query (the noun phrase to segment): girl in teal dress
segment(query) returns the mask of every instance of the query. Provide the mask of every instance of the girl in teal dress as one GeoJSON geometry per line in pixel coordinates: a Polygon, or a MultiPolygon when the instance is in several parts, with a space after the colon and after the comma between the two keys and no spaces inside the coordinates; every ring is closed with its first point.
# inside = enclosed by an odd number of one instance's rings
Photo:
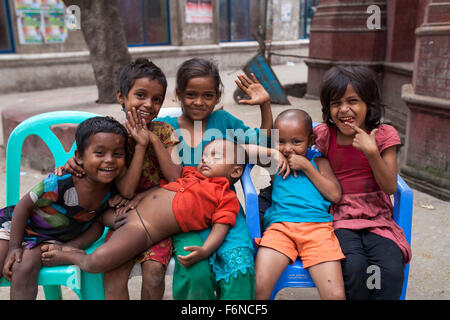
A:
{"type": "MultiPolygon", "coordinates": [[[[175,130],[179,137],[180,143],[177,150],[183,166],[197,166],[201,159],[203,147],[215,138],[228,138],[243,143],[271,145],[268,139],[273,122],[269,95],[253,74],[251,79],[244,75],[239,75],[236,83],[251,98],[239,102],[251,105],[260,105],[262,122],[260,129],[249,128],[243,122],[224,110],[213,111],[221,96],[223,87],[217,67],[210,61],[203,59],[195,58],[186,61],[181,65],[177,73],[176,95],[181,102],[182,114],[178,117],[167,117],[154,119],[169,123],[175,130]]],[[[182,300],[203,299],[243,300],[254,299],[255,281],[253,246],[243,212],[242,206],[235,225],[229,232],[222,246],[206,261],[201,261],[187,268],[183,267],[176,258],[173,283],[173,298],[182,300]]],[[[207,229],[203,231],[179,234],[173,237],[174,255],[186,255],[185,247],[201,245],[211,230],[207,229]]]]}

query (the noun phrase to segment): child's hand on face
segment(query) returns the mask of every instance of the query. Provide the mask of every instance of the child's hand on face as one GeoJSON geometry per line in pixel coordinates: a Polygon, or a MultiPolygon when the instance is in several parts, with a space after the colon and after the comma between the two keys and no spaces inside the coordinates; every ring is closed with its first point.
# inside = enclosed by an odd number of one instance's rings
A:
{"type": "Polygon", "coordinates": [[[127,113],[128,115],[127,119],[125,122],[125,126],[129,134],[136,142],[136,144],[141,146],[146,147],[150,141],[150,131],[147,126],[144,119],[141,118],[134,107],[127,113]]]}
{"type": "Polygon", "coordinates": [[[370,134],[368,134],[360,128],[350,123],[346,125],[351,127],[356,133],[353,140],[352,145],[354,148],[364,153],[366,157],[374,154],[379,154],[375,136],[378,129],[372,130],[370,134]]]}
{"type": "Polygon", "coordinates": [[[208,253],[206,251],[203,247],[199,246],[188,246],[183,248],[185,251],[189,251],[192,252],[185,256],[178,255],[177,257],[180,264],[184,266],[185,267],[187,267],[197,262],[205,259],[209,257],[208,253]]]}
{"type": "Polygon", "coordinates": [[[289,175],[291,171],[288,161],[284,155],[280,152],[277,149],[274,155],[275,160],[279,163],[278,164],[276,169],[278,172],[277,176],[278,175],[282,175],[284,180],[289,175]]]}
{"type": "Polygon", "coordinates": [[[301,170],[304,171],[305,167],[309,162],[305,156],[294,154],[290,154],[287,159],[290,169],[294,172],[294,176],[297,177],[297,170],[301,170]]]}
{"type": "Polygon", "coordinates": [[[270,101],[270,96],[264,88],[258,81],[253,73],[251,73],[252,80],[245,75],[238,75],[239,81],[235,79],[235,82],[239,87],[242,90],[251,98],[248,100],[239,100],[239,103],[251,105],[261,105],[269,101],[270,101]]]}

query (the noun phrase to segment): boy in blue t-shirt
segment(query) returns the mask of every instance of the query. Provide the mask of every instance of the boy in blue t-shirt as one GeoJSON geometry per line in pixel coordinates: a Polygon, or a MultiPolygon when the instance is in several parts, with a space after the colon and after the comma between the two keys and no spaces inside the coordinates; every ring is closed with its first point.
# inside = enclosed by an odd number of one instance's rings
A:
{"type": "Polygon", "coordinates": [[[279,140],[275,147],[287,158],[290,168],[293,173],[285,178],[280,175],[275,176],[273,182],[272,205],[265,213],[263,221],[265,231],[262,238],[256,240],[259,247],[255,262],[256,282],[256,299],[269,299],[272,291],[278,279],[288,264],[294,262],[300,255],[304,266],[308,270],[317,288],[322,299],[345,299],[345,294],[340,261],[345,258],[333,230],[333,217],[328,213],[330,202],[339,202],[341,195],[340,186],[327,159],[307,151],[314,143],[314,137],[311,118],[306,112],[296,109],[290,109],[281,113],[275,120],[274,128],[279,130],[279,140]]]}

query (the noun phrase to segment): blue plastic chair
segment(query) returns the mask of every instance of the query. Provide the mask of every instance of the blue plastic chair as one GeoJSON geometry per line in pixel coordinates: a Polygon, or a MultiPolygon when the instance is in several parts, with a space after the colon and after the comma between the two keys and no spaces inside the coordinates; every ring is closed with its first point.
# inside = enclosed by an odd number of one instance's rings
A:
{"type": "MultiPolygon", "coordinates": [[[[58,166],[64,165],[69,158],[73,156],[76,148],[75,141],[69,152],[65,151],[59,140],[56,136],[50,129],[51,126],[64,123],[72,123],[77,124],[98,114],[78,111],[58,111],[40,114],[25,120],[16,127],[11,134],[8,141],[6,153],[6,204],[7,206],[16,204],[19,200],[21,155],[23,143],[25,138],[31,135],[37,135],[47,144],[55,160],[55,165],[58,166]]],[[[72,289],[80,299],[104,299],[103,278],[103,274],[91,274],[80,270],[78,266],[72,265],[66,266],[42,267],[38,277],[38,284],[43,286],[46,299],[51,300],[58,300],[62,299],[61,289],[60,286],[63,285],[72,289]]],[[[104,242],[105,233],[99,240],[86,250],[87,254],[93,252],[100,244],[104,242]]],[[[3,278],[0,278],[0,286],[10,286],[10,283],[3,278]]]]}
{"type": "MultiPolygon", "coordinates": [[[[393,217],[395,221],[404,231],[408,243],[410,243],[411,237],[413,195],[412,191],[399,175],[398,177],[398,185],[396,193],[394,195],[394,206],[393,217]]],[[[254,165],[247,165],[241,179],[245,199],[246,217],[247,223],[252,239],[261,238],[259,214],[258,196],[251,179],[250,172],[254,165]]],[[[288,265],[280,277],[273,290],[271,296],[272,301],[278,292],[282,289],[286,287],[302,288],[309,287],[316,287],[308,271],[304,269],[300,257],[292,265],[288,265]]],[[[409,271],[409,264],[405,267],[404,274],[404,279],[402,293],[400,299],[404,301],[406,293],[409,271]]]]}

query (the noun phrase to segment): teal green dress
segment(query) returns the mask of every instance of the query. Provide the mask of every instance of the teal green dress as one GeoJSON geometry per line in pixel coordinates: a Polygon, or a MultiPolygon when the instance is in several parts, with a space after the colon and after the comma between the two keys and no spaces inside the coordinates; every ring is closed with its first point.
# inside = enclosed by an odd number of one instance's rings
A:
{"type": "MultiPolygon", "coordinates": [[[[184,140],[183,132],[180,128],[176,117],[167,117],[154,119],[157,121],[163,121],[170,124],[175,130],[180,140],[179,149],[179,155],[183,166],[197,166],[201,160],[202,150],[208,143],[216,138],[228,138],[243,143],[270,145],[267,137],[261,133],[260,129],[254,129],[247,126],[241,121],[226,111],[220,110],[212,113],[207,117],[205,132],[202,142],[195,148],[190,147],[184,140]]],[[[219,282],[223,280],[228,283],[233,278],[235,279],[243,274],[249,273],[254,276],[254,260],[253,256],[254,252],[252,241],[246,222],[242,207],[237,217],[236,224],[228,233],[222,245],[209,259],[210,266],[215,276],[214,281],[219,282]]],[[[184,286],[178,290],[181,292],[176,292],[177,268],[182,273],[189,272],[188,268],[181,268],[176,266],[174,276],[174,299],[214,299],[214,297],[205,293],[202,296],[201,292],[212,291],[204,287],[210,286],[204,274],[201,283],[195,282],[196,290],[188,293],[187,292],[194,289],[184,286]]],[[[187,243],[183,243],[182,239],[196,233],[200,236],[203,242],[209,234],[210,228],[202,231],[188,233],[191,235],[181,234],[174,236],[174,248],[175,254],[182,254],[182,247],[193,244],[187,243]]],[[[235,191],[234,185],[232,188],[235,191]]]]}

